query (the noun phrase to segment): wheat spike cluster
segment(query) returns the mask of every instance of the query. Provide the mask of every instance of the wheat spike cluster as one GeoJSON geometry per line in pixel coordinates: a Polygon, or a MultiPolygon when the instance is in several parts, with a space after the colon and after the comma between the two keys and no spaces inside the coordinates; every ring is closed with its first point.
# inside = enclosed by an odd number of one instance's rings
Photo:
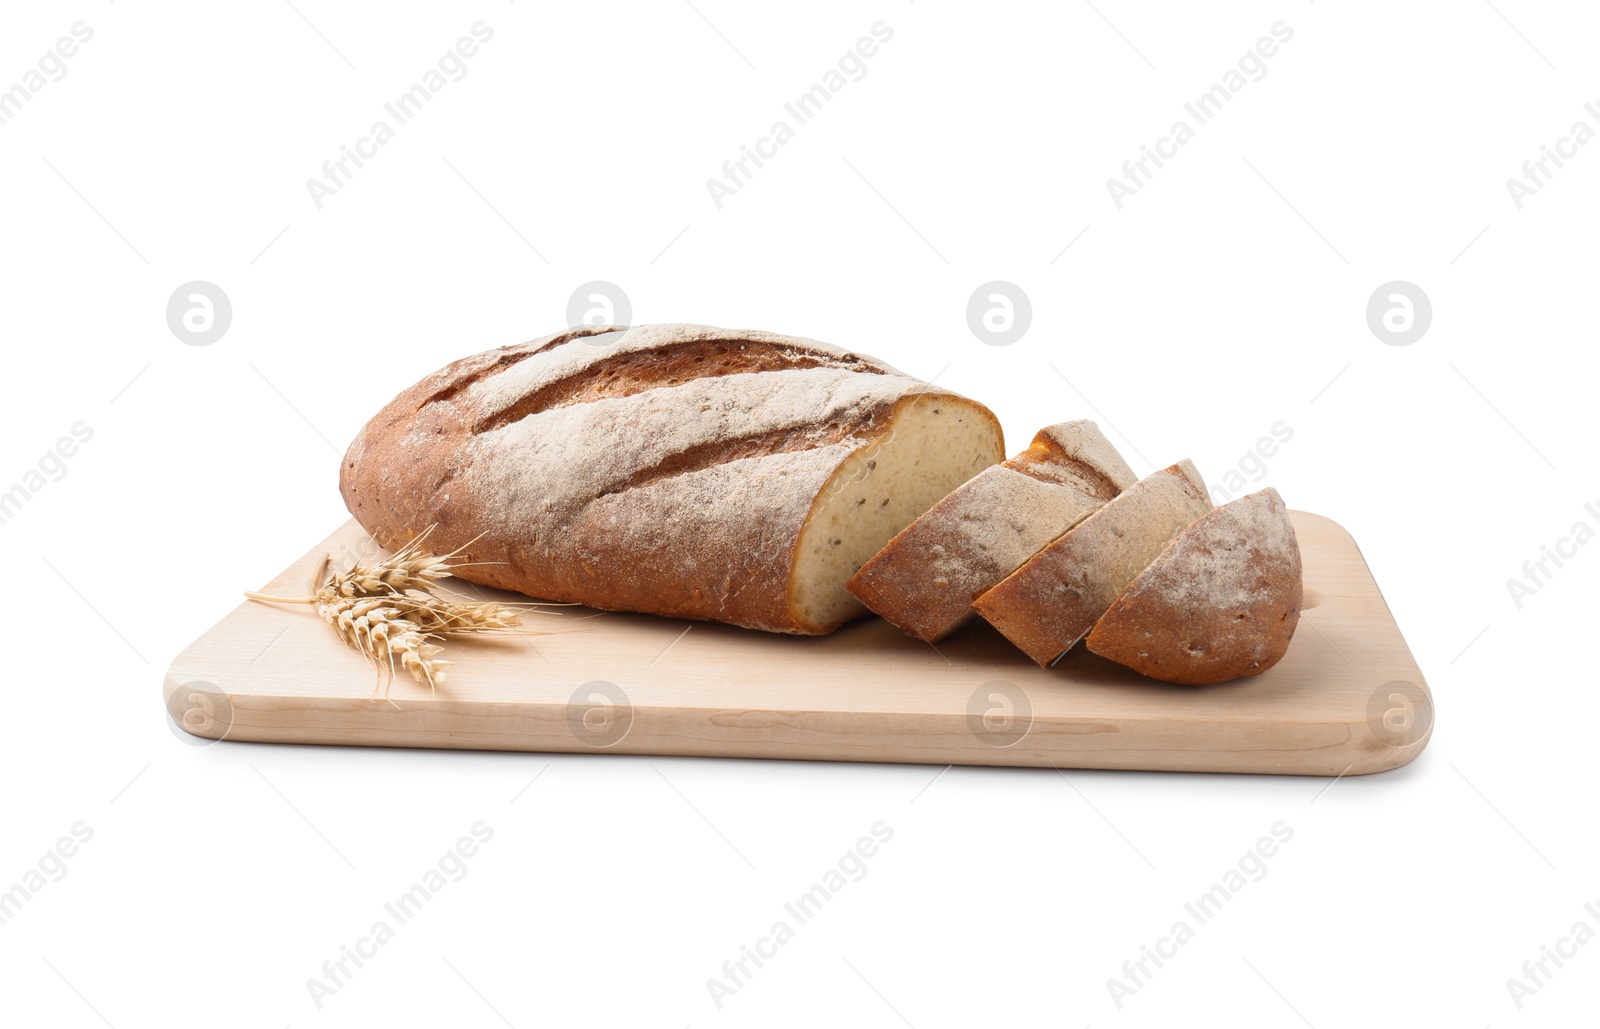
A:
{"type": "Polygon", "coordinates": [[[345,643],[362,654],[373,666],[385,695],[399,668],[409,672],[416,681],[434,690],[453,662],[441,659],[442,645],[437,641],[451,635],[482,634],[514,630],[522,624],[516,609],[496,602],[469,602],[441,595],[439,582],[467,563],[452,561],[465,547],[444,555],[434,554],[424,546],[431,528],[394,553],[374,564],[355,563],[349,570],[328,574],[329,555],[324,555],[312,578],[310,597],[280,597],[248,592],[246,597],[260,602],[309,604],[345,643]]]}

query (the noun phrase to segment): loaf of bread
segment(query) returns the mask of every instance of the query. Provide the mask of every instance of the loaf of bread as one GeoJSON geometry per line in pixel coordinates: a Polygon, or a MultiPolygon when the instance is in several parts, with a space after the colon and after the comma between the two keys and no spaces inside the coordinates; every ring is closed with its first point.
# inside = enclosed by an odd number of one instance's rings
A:
{"type": "Polygon", "coordinates": [[[1285,655],[1299,618],[1303,590],[1301,557],[1295,532],[1281,497],[1270,487],[1217,508],[1185,529],[1138,575],[1094,626],[1084,643],[1089,650],[1155,678],[1182,685],[1205,685],[1263,673],[1285,655]]]}
{"type": "Polygon", "coordinates": [[[823,634],[866,611],[844,584],[884,543],[956,487],[1005,457],[999,422],[983,405],[908,376],[872,358],[806,339],[693,325],[655,325],[632,328],[580,328],[459,360],[404,391],[361,430],[341,465],[341,489],[349,510],[379,544],[393,549],[434,526],[429,545],[440,552],[464,546],[462,576],[484,585],[600,608],[715,621],[785,633],[823,634]]]}
{"type": "Polygon", "coordinates": [[[1134,473],[1093,422],[1081,419],[1040,429],[1029,447],[1003,463],[989,467],[950,494],[897,535],[846,584],[866,606],[913,637],[933,643],[971,618],[973,600],[1009,575],[1040,550],[1136,481],[1134,473]]]}
{"type": "Polygon", "coordinates": [[[974,608],[1038,664],[1046,667],[1086,635],[1128,584],[1136,578],[1177,534],[1212,508],[1205,485],[1192,463],[1186,460],[1141,479],[1030,559],[1026,564],[975,601],[974,608]]]}

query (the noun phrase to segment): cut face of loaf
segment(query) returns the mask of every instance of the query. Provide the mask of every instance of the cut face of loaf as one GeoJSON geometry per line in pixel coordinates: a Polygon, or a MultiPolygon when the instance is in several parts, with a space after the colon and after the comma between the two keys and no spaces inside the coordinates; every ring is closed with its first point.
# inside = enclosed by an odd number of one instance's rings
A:
{"type": "Polygon", "coordinates": [[[978,598],[973,607],[1038,664],[1046,667],[1086,635],[1128,584],[1137,577],[1178,533],[1212,509],[1205,485],[1191,462],[1185,460],[1140,480],[1039,553],[1001,583],[978,598]]]}
{"type": "Polygon", "coordinates": [[[934,643],[971,617],[973,599],[1004,579],[1040,550],[1135,482],[1137,477],[1092,421],[1080,420],[1049,426],[1037,433],[1030,447],[1003,463],[989,467],[950,494],[897,535],[848,582],[849,590],[872,610],[913,637],[934,643]]]}
{"type": "Polygon", "coordinates": [[[1285,655],[1299,618],[1303,592],[1301,556],[1295,532],[1281,497],[1270,488],[1217,508],[1188,527],[1126,588],[1084,641],[1090,650],[1151,677],[1182,685],[1207,685],[1264,672],[1285,655]]]}
{"type": "Polygon", "coordinates": [[[429,546],[441,552],[465,545],[463,576],[481,584],[599,608],[710,620],[787,633],[823,634],[865,611],[843,584],[883,543],[953,488],[1004,457],[999,423],[984,406],[905,375],[877,360],[806,339],[690,325],[658,325],[625,329],[581,328],[457,361],[402,393],[362,429],[341,465],[341,489],[351,512],[381,545],[395,548],[435,525],[429,546]]]}

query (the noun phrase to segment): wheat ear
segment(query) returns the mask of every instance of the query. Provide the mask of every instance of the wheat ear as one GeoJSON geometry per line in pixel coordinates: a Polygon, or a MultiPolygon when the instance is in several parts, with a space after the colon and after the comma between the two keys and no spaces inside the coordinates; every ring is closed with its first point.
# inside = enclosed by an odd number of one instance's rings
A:
{"type": "Polygon", "coordinates": [[[398,666],[419,682],[435,689],[452,663],[438,658],[443,648],[433,641],[448,635],[505,631],[520,626],[520,618],[512,608],[498,603],[457,601],[437,596],[430,589],[468,562],[452,563],[451,559],[476,542],[476,538],[446,555],[434,555],[424,545],[432,526],[389,557],[373,565],[358,564],[346,571],[327,575],[329,556],[325,553],[314,570],[308,597],[281,597],[247,591],[247,598],[264,602],[314,605],[318,614],[346,644],[360,652],[376,669],[380,688],[392,684],[398,666]]]}

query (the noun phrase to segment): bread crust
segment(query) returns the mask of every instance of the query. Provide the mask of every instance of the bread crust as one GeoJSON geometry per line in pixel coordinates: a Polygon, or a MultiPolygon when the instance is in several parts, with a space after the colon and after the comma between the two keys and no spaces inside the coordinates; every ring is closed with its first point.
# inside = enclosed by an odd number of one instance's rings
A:
{"type": "Polygon", "coordinates": [[[1092,420],[1077,420],[1041,428],[1028,448],[968,481],[899,533],[846,584],[867,607],[915,638],[934,643],[971,618],[974,599],[1004,579],[1039,551],[1135,482],[1137,478],[1092,420]]]}
{"type": "Polygon", "coordinates": [[[1286,507],[1275,489],[1268,488],[1219,507],[1187,528],[1127,587],[1084,640],[1090,650],[1153,678],[1181,685],[1208,685],[1266,672],[1286,654],[1299,618],[1303,592],[1301,553],[1286,507]]]}
{"type": "Polygon", "coordinates": [[[481,584],[593,607],[719,621],[772,631],[813,634],[838,627],[807,622],[792,601],[795,548],[814,503],[849,456],[882,440],[905,405],[933,397],[992,428],[998,449],[999,421],[981,404],[914,379],[875,359],[802,338],[690,325],[657,325],[632,328],[578,328],[456,361],[402,392],[359,432],[341,464],[340,487],[349,510],[380,545],[397,548],[433,526],[430,546],[441,552],[464,546],[462,577],[481,584]]]}
{"type": "Polygon", "coordinates": [[[1173,537],[1212,508],[1203,479],[1187,459],[1140,480],[1033,557],[1017,571],[977,599],[973,607],[1039,665],[1047,666],[1084,637],[1127,585],[1156,557],[1173,537]]]}

